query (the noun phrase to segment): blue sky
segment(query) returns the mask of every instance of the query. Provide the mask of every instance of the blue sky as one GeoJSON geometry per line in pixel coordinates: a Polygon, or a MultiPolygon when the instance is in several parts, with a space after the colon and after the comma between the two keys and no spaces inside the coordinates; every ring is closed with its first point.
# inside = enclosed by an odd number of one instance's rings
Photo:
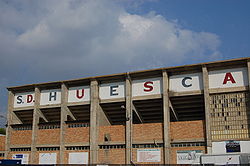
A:
{"type": "Polygon", "coordinates": [[[250,0],[219,0],[215,1],[207,0],[104,0],[24,0],[0,0],[0,100],[0,115],[6,115],[7,93],[6,87],[28,84],[71,79],[100,75],[155,68],[220,60],[244,57],[248,57],[250,52],[250,0]]]}
{"type": "Polygon", "coordinates": [[[139,14],[145,14],[150,11],[154,11],[168,19],[173,20],[177,20],[184,27],[199,32],[203,31],[217,34],[222,42],[222,43],[219,49],[223,55],[222,59],[228,59],[240,57],[249,57],[250,47],[249,48],[250,26],[250,1],[246,0],[221,0],[217,1],[201,0],[174,0],[170,1],[166,0],[160,0],[156,2],[154,1],[147,3],[142,4],[138,9],[131,9],[131,13],[132,12],[139,14]]]}

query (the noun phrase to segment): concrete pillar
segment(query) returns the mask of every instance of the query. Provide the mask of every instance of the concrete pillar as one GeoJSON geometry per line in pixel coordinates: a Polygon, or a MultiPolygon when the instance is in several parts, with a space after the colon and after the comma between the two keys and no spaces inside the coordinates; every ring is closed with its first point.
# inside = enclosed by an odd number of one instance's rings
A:
{"type": "Polygon", "coordinates": [[[164,164],[170,164],[170,117],[169,100],[169,84],[168,73],[164,69],[162,73],[163,79],[163,113],[163,130],[164,136],[163,134],[164,140],[164,164]]]}
{"type": "Polygon", "coordinates": [[[250,92],[250,59],[248,59],[247,62],[248,74],[248,78],[249,90],[250,92]]]}
{"type": "Polygon", "coordinates": [[[128,74],[127,76],[125,85],[126,93],[126,155],[125,160],[126,158],[126,164],[131,164],[132,158],[132,126],[133,122],[132,115],[132,82],[128,74]]]}
{"type": "Polygon", "coordinates": [[[63,83],[62,82],[61,89],[61,107],[60,128],[60,164],[64,164],[64,156],[65,148],[64,143],[65,145],[64,141],[65,137],[66,126],[67,127],[65,122],[67,119],[67,104],[68,94],[68,90],[67,86],[63,83]]]}
{"type": "Polygon", "coordinates": [[[8,157],[8,155],[10,151],[10,139],[12,131],[12,129],[10,125],[12,124],[12,117],[14,106],[14,93],[11,91],[9,91],[8,94],[8,105],[7,120],[6,135],[5,151],[5,159],[9,158],[8,157]]]}
{"type": "Polygon", "coordinates": [[[97,80],[92,80],[91,83],[90,88],[91,94],[90,99],[91,97],[90,106],[90,163],[88,164],[97,164],[98,160],[98,132],[97,117],[99,106],[99,91],[98,84],[97,80]]]}
{"type": "Polygon", "coordinates": [[[40,96],[41,92],[39,88],[37,86],[35,89],[34,99],[35,97],[34,108],[33,115],[32,132],[32,136],[31,151],[30,164],[37,164],[35,160],[35,155],[37,151],[36,148],[36,144],[38,129],[39,117],[40,117],[38,112],[41,110],[39,110],[40,100],[40,96]]]}
{"type": "Polygon", "coordinates": [[[210,122],[211,124],[210,113],[210,105],[209,88],[209,84],[208,71],[206,66],[204,64],[202,67],[203,78],[204,94],[205,110],[205,118],[206,126],[205,124],[206,128],[206,139],[207,149],[207,153],[210,154],[212,153],[212,147],[211,130],[211,126],[210,122]]]}

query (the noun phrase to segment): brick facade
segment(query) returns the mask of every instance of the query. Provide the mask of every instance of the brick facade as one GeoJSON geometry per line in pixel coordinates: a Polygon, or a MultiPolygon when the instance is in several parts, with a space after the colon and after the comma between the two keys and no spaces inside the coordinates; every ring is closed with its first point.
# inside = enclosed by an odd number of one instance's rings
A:
{"type": "Polygon", "coordinates": [[[204,121],[200,120],[198,121],[187,121],[175,122],[171,122],[170,129],[170,133],[171,141],[187,141],[200,140],[205,138],[205,130],[204,121]]]}
{"type": "Polygon", "coordinates": [[[88,143],[89,141],[89,127],[78,127],[76,128],[66,128],[65,137],[65,143],[88,143]]]}
{"type": "Polygon", "coordinates": [[[10,141],[12,145],[30,145],[32,141],[32,130],[13,130],[11,134],[11,136],[10,141]]]}
{"type": "Polygon", "coordinates": [[[163,141],[163,124],[161,123],[149,123],[147,124],[133,124],[133,142],[142,142],[147,141],[154,142],[154,140],[157,141],[163,141]]]}
{"type": "Polygon", "coordinates": [[[40,129],[42,130],[38,130],[37,139],[37,144],[54,144],[59,145],[60,143],[60,129],[40,129]]]}
{"type": "Polygon", "coordinates": [[[98,153],[99,155],[99,163],[102,164],[124,164],[125,162],[125,149],[100,149],[98,153]]]}
{"type": "Polygon", "coordinates": [[[0,151],[4,151],[5,150],[5,146],[6,136],[0,136],[0,151]]]}
{"type": "Polygon", "coordinates": [[[125,126],[123,125],[114,125],[112,126],[100,126],[99,129],[99,142],[103,142],[105,141],[104,139],[105,135],[109,137],[111,142],[125,142],[125,126]]]}

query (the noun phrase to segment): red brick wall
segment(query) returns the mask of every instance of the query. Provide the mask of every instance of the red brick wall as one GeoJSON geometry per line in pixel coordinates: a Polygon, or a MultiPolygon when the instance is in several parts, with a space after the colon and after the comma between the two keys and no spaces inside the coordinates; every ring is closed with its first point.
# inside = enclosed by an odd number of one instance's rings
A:
{"type": "Polygon", "coordinates": [[[201,139],[205,138],[205,132],[204,121],[200,120],[196,121],[187,121],[175,122],[171,122],[171,123],[170,127],[171,141],[184,140],[189,140],[191,141],[195,139],[201,139]]]}
{"type": "Polygon", "coordinates": [[[101,164],[125,164],[125,149],[100,149],[98,153],[99,157],[99,159],[98,163],[101,164]]]}
{"type": "Polygon", "coordinates": [[[6,136],[0,136],[0,151],[4,151],[5,150],[5,146],[6,136]]]}
{"type": "Polygon", "coordinates": [[[104,136],[105,134],[109,134],[112,142],[124,142],[125,140],[125,126],[123,125],[113,125],[111,126],[100,126],[99,129],[99,142],[104,142],[104,136]]]}
{"type": "Polygon", "coordinates": [[[163,140],[163,124],[161,123],[148,123],[144,124],[133,124],[133,141],[152,141],[153,143],[154,139],[156,140],[163,140]]]}
{"type": "Polygon", "coordinates": [[[89,161],[90,155],[89,150],[66,150],[64,153],[64,164],[68,164],[69,160],[68,162],[69,158],[69,153],[80,152],[88,152],[88,163],[89,161]]]}
{"type": "Polygon", "coordinates": [[[79,127],[75,128],[66,128],[65,139],[65,143],[76,143],[85,142],[89,142],[89,127],[79,127]]]}
{"type": "Polygon", "coordinates": [[[32,142],[32,130],[14,130],[11,132],[10,143],[13,145],[31,144],[32,142]]]}
{"type": "Polygon", "coordinates": [[[170,163],[173,164],[177,164],[177,151],[181,151],[184,150],[182,151],[187,150],[203,150],[203,153],[205,153],[205,149],[207,149],[203,146],[199,146],[201,147],[175,147],[171,148],[171,156],[170,160],[171,158],[170,163]]]}
{"type": "Polygon", "coordinates": [[[131,160],[135,163],[140,164],[164,164],[164,160],[163,155],[164,155],[163,150],[163,148],[133,148],[132,157],[133,160],[131,160]],[[160,149],[161,155],[161,162],[137,162],[137,149],[160,149]]]}
{"type": "Polygon", "coordinates": [[[60,129],[40,129],[38,130],[37,139],[37,144],[60,144],[60,129]]]}

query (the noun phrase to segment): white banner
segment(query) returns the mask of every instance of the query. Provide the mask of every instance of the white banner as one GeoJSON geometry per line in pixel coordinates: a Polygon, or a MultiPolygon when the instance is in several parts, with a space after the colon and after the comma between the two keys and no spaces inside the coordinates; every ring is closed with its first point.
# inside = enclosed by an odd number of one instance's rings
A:
{"type": "Polygon", "coordinates": [[[14,95],[14,108],[23,107],[34,106],[34,92],[27,92],[25,93],[18,93],[14,95]]]}
{"type": "Polygon", "coordinates": [[[55,153],[39,153],[39,164],[56,164],[57,162],[57,154],[55,153]]]}
{"type": "Polygon", "coordinates": [[[88,164],[88,152],[79,152],[75,153],[69,153],[69,159],[68,164],[88,164]]]}
{"type": "Polygon", "coordinates": [[[62,103],[61,102],[61,89],[54,89],[50,90],[42,90],[41,93],[40,105],[58,104],[62,103]]]}
{"type": "Polygon", "coordinates": [[[69,88],[68,97],[68,102],[77,102],[90,101],[90,87],[88,86],[78,86],[80,87],[75,87],[69,88]]]}
{"type": "Polygon", "coordinates": [[[169,78],[169,90],[172,92],[182,92],[189,91],[202,90],[203,88],[202,73],[194,73],[192,74],[177,75],[171,76],[169,78]]]}
{"type": "Polygon", "coordinates": [[[125,83],[123,82],[117,82],[117,83],[101,84],[99,88],[99,93],[100,99],[108,99],[117,98],[121,98],[125,97],[125,83]]]}
{"type": "Polygon", "coordinates": [[[152,79],[138,80],[133,80],[132,83],[132,96],[142,96],[149,95],[162,94],[162,78],[150,78],[152,79]]]}
{"type": "Polygon", "coordinates": [[[161,153],[160,149],[137,149],[137,162],[161,162],[161,153]]]}
{"type": "Polygon", "coordinates": [[[203,153],[203,151],[199,150],[188,150],[186,151],[177,151],[177,164],[199,164],[200,162],[200,157],[203,153]]]}
{"type": "Polygon", "coordinates": [[[12,157],[12,159],[21,160],[21,164],[29,164],[29,154],[13,154],[12,157]]]}
{"type": "Polygon", "coordinates": [[[236,68],[232,69],[222,70],[210,71],[209,74],[209,87],[210,89],[215,88],[223,88],[234,87],[247,86],[248,84],[247,68],[236,68]]]}

